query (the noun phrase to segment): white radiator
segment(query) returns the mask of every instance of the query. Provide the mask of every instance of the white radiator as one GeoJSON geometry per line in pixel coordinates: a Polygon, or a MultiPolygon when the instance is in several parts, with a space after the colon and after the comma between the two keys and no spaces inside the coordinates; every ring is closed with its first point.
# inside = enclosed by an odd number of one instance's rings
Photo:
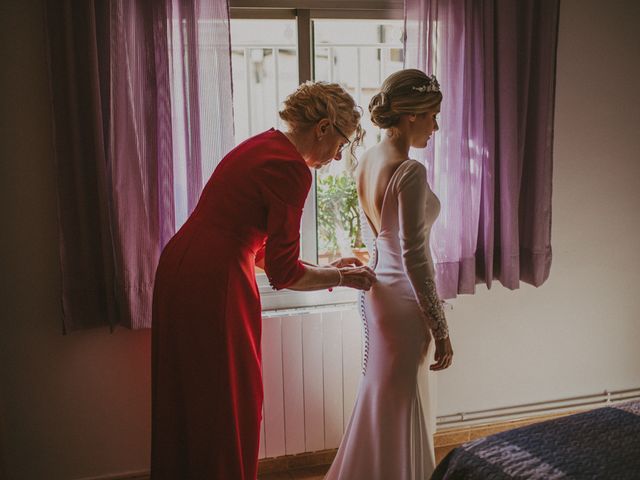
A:
{"type": "Polygon", "coordinates": [[[355,305],[350,304],[341,306],[325,307],[280,315],[267,312],[263,313],[262,352],[264,395],[263,420],[261,429],[260,458],[274,457],[333,448],[337,448],[352,411],[360,378],[362,353],[361,324],[355,305]]]}

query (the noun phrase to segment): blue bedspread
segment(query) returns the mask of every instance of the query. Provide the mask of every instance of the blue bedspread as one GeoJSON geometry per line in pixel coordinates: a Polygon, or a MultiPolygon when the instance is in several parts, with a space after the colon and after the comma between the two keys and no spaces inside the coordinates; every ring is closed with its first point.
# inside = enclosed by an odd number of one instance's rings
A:
{"type": "Polygon", "coordinates": [[[450,452],[440,463],[432,476],[431,480],[542,479],[546,480],[565,479],[600,479],[615,480],[640,479],[640,400],[568,416],[500,433],[466,443],[450,452]]]}

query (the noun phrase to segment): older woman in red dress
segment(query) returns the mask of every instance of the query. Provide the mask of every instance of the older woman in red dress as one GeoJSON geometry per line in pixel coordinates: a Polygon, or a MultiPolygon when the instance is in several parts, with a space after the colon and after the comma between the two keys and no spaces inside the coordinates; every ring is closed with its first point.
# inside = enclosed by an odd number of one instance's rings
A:
{"type": "Polygon", "coordinates": [[[256,478],[263,393],[261,375],[261,305],[255,278],[255,264],[264,269],[275,289],[318,290],[340,285],[367,290],[375,279],[373,272],[354,258],[341,260],[326,268],[310,265],[299,261],[299,234],[302,211],[313,178],[308,167],[317,168],[341,158],[341,151],[355,133],[355,144],[361,139],[360,114],[351,96],[338,85],[307,82],[288,97],[280,116],[289,125],[285,132],[272,129],[248,139],[228,153],[211,176],[193,213],[164,249],[158,266],[154,290],[152,340],[152,479],[185,480],[189,479],[252,480],[256,478]]]}

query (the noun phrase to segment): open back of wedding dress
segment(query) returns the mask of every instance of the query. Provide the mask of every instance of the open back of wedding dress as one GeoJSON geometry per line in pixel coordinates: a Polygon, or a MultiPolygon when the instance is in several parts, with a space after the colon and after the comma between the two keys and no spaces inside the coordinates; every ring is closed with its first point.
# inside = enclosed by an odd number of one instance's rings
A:
{"type": "MultiPolygon", "coordinates": [[[[371,290],[360,295],[360,307],[364,328],[364,347],[363,372],[354,409],[336,457],[325,480],[421,480],[429,478],[435,467],[432,439],[436,415],[431,406],[428,365],[425,356],[431,334],[437,338],[448,336],[446,321],[435,288],[433,264],[429,247],[429,238],[431,226],[439,214],[440,203],[427,184],[425,167],[417,161],[407,160],[399,165],[393,173],[386,188],[380,212],[380,233],[369,236],[370,265],[376,272],[377,280],[371,290]]],[[[367,218],[368,227],[375,233],[375,228],[367,218]]]]}

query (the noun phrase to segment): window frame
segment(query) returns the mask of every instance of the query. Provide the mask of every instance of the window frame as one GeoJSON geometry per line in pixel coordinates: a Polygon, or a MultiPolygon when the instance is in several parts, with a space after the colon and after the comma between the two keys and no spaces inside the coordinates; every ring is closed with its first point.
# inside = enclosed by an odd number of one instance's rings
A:
{"type": "MultiPolygon", "coordinates": [[[[404,17],[404,1],[392,0],[373,1],[355,0],[338,1],[328,0],[271,0],[263,2],[256,0],[230,0],[230,19],[295,19],[297,31],[298,73],[298,84],[314,78],[313,63],[314,54],[313,21],[317,19],[363,19],[398,20],[404,17]]],[[[337,288],[330,292],[326,290],[305,292],[289,290],[276,291],[272,289],[265,274],[259,272],[256,276],[263,311],[274,311],[317,306],[336,305],[355,302],[357,298],[357,291],[346,288],[337,288]]],[[[301,222],[301,258],[312,263],[316,263],[318,251],[317,226],[316,173],[314,170],[311,189],[305,203],[303,216],[301,222]]]]}

